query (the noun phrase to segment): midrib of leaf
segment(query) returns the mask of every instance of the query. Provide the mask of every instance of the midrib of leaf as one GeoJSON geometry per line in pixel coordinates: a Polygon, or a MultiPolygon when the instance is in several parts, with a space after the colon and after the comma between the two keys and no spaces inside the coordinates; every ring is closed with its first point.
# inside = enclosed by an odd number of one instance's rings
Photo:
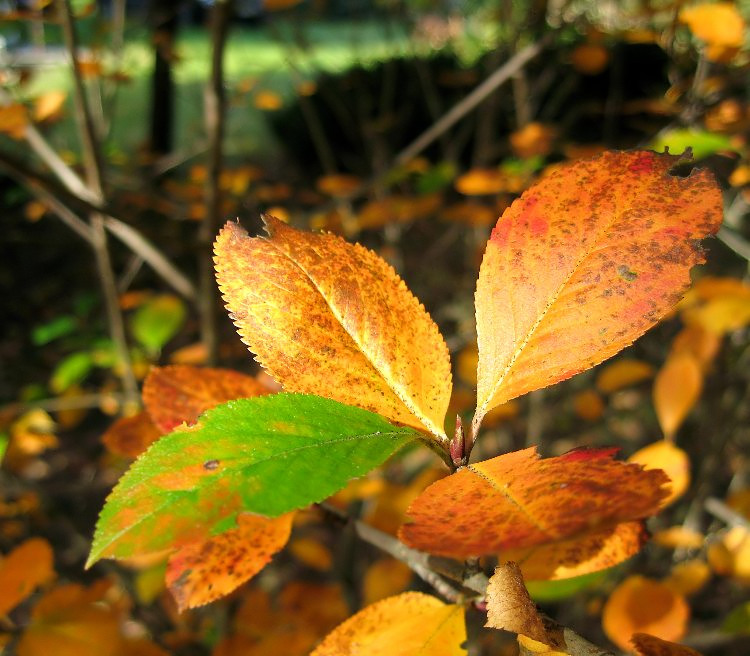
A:
{"type": "MultiPolygon", "coordinates": [[[[359,351],[373,368],[386,383],[389,388],[403,404],[408,411],[422,423],[424,427],[441,441],[447,441],[444,430],[435,425],[430,418],[424,415],[416,405],[409,394],[395,381],[392,373],[388,368],[382,369],[372,360],[369,352],[358,337],[349,330],[343,321],[342,316],[331,303],[314,278],[304,267],[270,240],[267,242],[272,246],[302,272],[315,288],[341,326],[353,341],[359,351]]],[[[323,256],[312,246],[313,251],[322,258],[323,256]]],[[[359,288],[359,282],[355,277],[354,280],[359,288]]]]}
{"type": "Polygon", "coordinates": [[[435,629],[428,637],[417,654],[423,654],[427,653],[429,656],[429,652],[425,651],[430,645],[434,638],[439,635],[445,625],[452,619],[454,614],[460,610],[464,610],[461,607],[455,604],[450,604],[450,612],[448,612],[444,618],[435,629]]]}
{"type": "MultiPolygon", "coordinates": [[[[249,472],[256,467],[273,460],[283,460],[288,455],[314,448],[320,448],[349,441],[368,439],[374,437],[406,437],[409,433],[380,431],[378,432],[344,436],[340,438],[317,442],[313,444],[304,445],[283,451],[277,451],[268,456],[239,467],[223,475],[235,475],[249,472]]],[[[137,520],[114,535],[102,548],[98,549],[99,553],[154,515],[170,508],[173,504],[183,501],[185,496],[204,486],[200,485],[185,491],[164,491],[165,497],[163,502],[149,512],[144,514],[137,520]]],[[[220,462],[234,462],[244,460],[240,457],[223,457],[220,462]]],[[[148,485],[154,477],[152,476],[139,482],[138,487],[148,485]]],[[[138,486],[125,491],[127,495],[132,497],[138,486]]],[[[96,562],[90,556],[87,566],[96,562]]],[[[209,484],[214,479],[206,480],[205,485],[209,484]]],[[[254,512],[251,508],[242,510],[254,512]]],[[[312,500],[308,503],[315,503],[317,500],[312,500]]],[[[274,437],[284,437],[279,434],[274,437]]]]}
{"type": "MultiPolygon", "coordinates": [[[[607,232],[620,218],[619,207],[619,193],[615,193],[615,208],[612,219],[597,232],[596,238],[592,240],[591,245],[576,262],[569,273],[551,296],[546,306],[529,330],[511,357],[493,386],[491,392],[477,409],[476,416],[474,420],[475,430],[478,428],[487,411],[487,407],[496,395],[502,384],[537,329],[571,280],[576,274],[585,261],[595,252],[602,249],[597,246],[603,233],[607,232]]],[[[514,303],[515,294],[511,294],[511,303],[514,303]]],[[[515,322],[514,324],[514,336],[515,334],[515,322]]]]}

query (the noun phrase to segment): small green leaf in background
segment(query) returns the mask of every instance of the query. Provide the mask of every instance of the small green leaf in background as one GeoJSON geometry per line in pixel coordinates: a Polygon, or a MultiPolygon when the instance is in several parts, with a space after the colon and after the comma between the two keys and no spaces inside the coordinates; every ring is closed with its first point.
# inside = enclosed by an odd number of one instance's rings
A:
{"type": "Polygon", "coordinates": [[[117,351],[115,345],[110,339],[104,338],[96,340],[92,345],[90,353],[95,366],[103,368],[112,368],[117,362],[117,351]]]}
{"type": "Polygon", "coordinates": [[[51,376],[49,386],[52,392],[59,395],[72,386],[82,382],[90,372],[94,365],[91,355],[88,351],[81,351],[69,355],[62,360],[56,367],[51,376]]]}
{"type": "Polygon", "coordinates": [[[606,570],[602,570],[595,572],[566,579],[551,581],[530,581],[526,582],[526,586],[529,593],[533,600],[538,603],[549,603],[561,601],[577,594],[581,591],[594,586],[605,578],[610,573],[606,570]]]}
{"type": "Polygon", "coordinates": [[[681,128],[666,132],[658,137],[649,147],[649,148],[661,153],[667,146],[672,154],[681,154],[688,148],[692,148],[693,157],[697,160],[723,150],[732,150],[730,136],[686,128],[681,128]]]}
{"type": "Polygon", "coordinates": [[[134,337],[150,354],[157,354],[168,341],[177,334],[184,322],[186,315],[186,309],[182,300],[173,295],[159,295],[147,301],[138,308],[131,318],[130,327],[134,337]]]}
{"type": "Polygon", "coordinates": [[[76,321],[74,317],[67,315],[58,317],[51,321],[35,327],[32,332],[31,338],[32,342],[35,346],[41,346],[72,333],[76,330],[76,321]]]}
{"type": "Polygon", "coordinates": [[[1,464],[9,443],[9,434],[2,432],[0,435],[0,464],[1,464]]]}
{"type": "Polygon", "coordinates": [[[416,189],[419,194],[430,194],[442,190],[451,185],[458,172],[455,164],[447,161],[438,163],[423,174],[417,181],[416,189]]]}
{"type": "Polygon", "coordinates": [[[721,632],[732,634],[750,634],[750,602],[747,602],[734,608],[725,619],[721,627],[721,632]]]}
{"type": "Polygon", "coordinates": [[[413,429],[393,426],[378,414],[316,396],[296,394],[279,394],[232,401],[208,410],[194,426],[177,430],[155,442],[125,473],[107,500],[99,518],[88,565],[104,557],[125,558],[153,553],[191,541],[222,533],[236,526],[237,513],[248,511],[274,517],[322,500],[345,486],[350,479],[364,475],[418,435],[413,429]]]}

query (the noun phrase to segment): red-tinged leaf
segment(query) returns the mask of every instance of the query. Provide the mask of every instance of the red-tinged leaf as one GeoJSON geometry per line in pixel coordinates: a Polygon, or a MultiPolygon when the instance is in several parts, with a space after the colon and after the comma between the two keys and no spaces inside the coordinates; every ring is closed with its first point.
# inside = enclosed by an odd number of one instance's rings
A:
{"type": "Polygon", "coordinates": [[[147,412],[143,411],[131,417],[122,417],[109,427],[101,438],[103,443],[111,453],[128,458],[136,458],[163,434],[156,427],[147,412]]]}
{"type": "Polygon", "coordinates": [[[658,470],[644,471],[641,466],[612,460],[615,449],[575,450],[558,457],[540,459],[533,447],[471,465],[431,485],[412,503],[407,512],[412,521],[402,526],[398,535],[410,546],[440,555],[461,558],[501,552],[510,549],[521,549],[589,536],[594,532],[610,529],[622,522],[629,522],[655,514],[667,492],[668,477],[658,470]]]}
{"type": "Polygon", "coordinates": [[[183,423],[193,424],[203,412],[225,402],[240,398],[249,398],[269,393],[270,390],[253,378],[231,370],[196,367],[185,365],[174,365],[153,368],[144,382],[143,393],[144,404],[155,425],[163,432],[169,432],[183,423]]]}
{"type": "Polygon", "coordinates": [[[166,582],[181,611],[208,603],[229,594],[260,571],[287,542],[290,534],[294,513],[289,513],[280,517],[272,519],[257,515],[240,514],[237,519],[237,527],[203,541],[184,546],[170,556],[166,573],[166,582]]]}
{"type": "Polygon", "coordinates": [[[272,217],[265,216],[268,237],[250,238],[238,224],[227,223],[215,242],[215,260],[218,285],[243,340],[256,355],[257,359],[286,390],[314,394],[379,413],[391,420],[429,433],[447,443],[443,423],[451,392],[451,375],[448,349],[433,321],[392,268],[373,252],[330,234],[314,234],[293,229],[272,217]]]}
{"type": "Polygon", "coordinates": [[[463,656],[468,652],[461,645],[466,639],[463,607],[459,605],[447,605],[431,596],[415,592],[409,592],[387,598],[367,607],[336,628],[313,652],[311,656],[349,656],[353,654],[360,656],[463,656]]]}
{"type": "Polygon", "coordinates": [[[52,549],[47,541],[40,538],[31,538],[17,547],[3,558],[0,562],[0,616],[6,614],[25,599],[39,586],[43,585],[53,579],[55,575],[53,567],[53,554],[52,549]]]}
{"type": "Polygon", "coordinates": [[[612,356],[650,328],[676,304],[689,284],[689,269],[704,260],[698,240],[717,231],[722,220],[722,200],[720,191],[709,171],[695,170],[686,178],[669,174],[679,157],[651,152],[607,152],[597,157],[565,166],[541,179],[505,212],[493,230],[484,256],[477,285],[476,304],[479,355],[478,374],[478,402],[474,425],[476,430],[487,410],[512,398],[565,379],[612,356]]]}

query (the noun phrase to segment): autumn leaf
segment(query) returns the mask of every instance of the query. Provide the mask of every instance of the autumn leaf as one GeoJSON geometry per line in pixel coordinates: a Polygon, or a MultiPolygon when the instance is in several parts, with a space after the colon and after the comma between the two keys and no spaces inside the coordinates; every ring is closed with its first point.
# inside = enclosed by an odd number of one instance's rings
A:
{"type": "Polygon", "coordinates": [[[131,417],[121,417],[110,426],[101,438],[103,443],[111,453],[128,458],[136,458],[162,435],[152,421],[147,412],[143,411],[131,417]]]}
{"type": "Polygon", "coordinates": [[[667,440],[662,440],[646,446],[634,453],[628,458],[628,462],[640,464],[647,470],[661,470],[670,478],[669,494],[662,502],[662,507],[669,505],[681,497],[688,490],[690,483],[690,459],[686,452],[667,440]]]}
{"type": "Polygon", "coordinates": [[[150,299],[138,308],[131,318],[130,326],[135,339],[151,353],[158,353],[161,349],[180,329],[185,319],[186,309],[182,300],[176,296],[165,294],[150,299]]]}
{"type": "Polygon", "coordinates": [[[268,389],[253,378],[231,370],[186,366],[153,367],[144,382],[143,391],[143,402],[153,422],[162,432],[169,432],[183,423],[193,424],[203,412],[219,404],[239,398],[248,398],[269,393],[268,389]]]}
{"type": "Polygon", "coordinates": [[[339,626],[312,652],[311,656],[348,656],[355,653],[361,656],[463,656],[468,652],[461,645],[466,639],[463,607],[459,605],[447,605],[435,598],[418,592],[407,592],[397,596],[387,598],[367,607],[339,626]]]}
{"type": "Polygon", "coordinates": [[[321,500],[378,465],[417,435],[412,429],[393,426],[376,414],[319,397],[291,394],[279,394],[232,401],[207,411],[194,427],[180,429],[160,439],[130,467],[110,495],[100,515],[88,565],[103,557],[126,558],[189,544],[234,528],[240,511],[276,516],[321,500]]]}
{"type": "Polygon", "coordinates": [[[60,90],[52,90],[44,93],[35,99],[33,115],[34,121],[39,122],[58,117],[61,113],[64,104],[67,97],[67,92],[60,90]]]}
{"type": "Polygon", "coordinates": [[[290,536],[293,512],[274,519],[244,513],[237,516],[237,527],[202,542],[193,543],[180,548],[169,558],[166,573],[166,582],[181,611],[208,603],[228,594],[255,575],[269,562],[274,553],[284,547],[290,536]]]}
{"type": "Polygon", "coordinates": [[[596,379],[596,386],[599,391],[605,394],[610,394],[621,389],[631,386],[648,379],[654,376],[654,370],[653,366],[646,362],[630,358],[620,358],[602,368],[598,373],[596,379]]]}
{"type": "Polygon", "coordinates": [[[636,633],[648,633],[665,640],[671,641],[678,640],[685,634],[691,610],[684,598],[662,583],[637,575],[626,578],[612,593],[603,608],[602,626],[609,639],[624,651],[629,650],[632,636],[636,633]]]}
{"type": "MultiPolygon", "coordinates": [[[[612,529],[622,522],[632,522],[655,513],[667,491],[662,487],[669,481],[661,471],[644,471],[642,467],[612,460],[613,449],[576,450],[554,458],[540,459],[533,447],[467,466],[432,484],[412,503],[407,512],[412,521],[401,526],[399,537],[410,546],[439,555],[460,558],[501,552],[511,549],[524,549],[579,538],[578,545],[584,546],[588,537],[594,553],[573,549],[579,562],[593,557],[602,547],[602,537],[594,534],[612,529]]],[[[639,547],[642,541],[630,539],[627,543],[639,547]]],[[[619,555],[621,560],[634,554],[630,551],[619,555]]],[[[572,576],[586,573],[578,570],[572,576]]]]}
{"type": "Polygon", "coordinates": [[[634,648],[638,656],[701,656],[701,654],[692,648],[662,639],[646,633],[634,633],[630,641],[634,648]]]}
{"type": "Polygon", "coordinates": [[[219,287],[242,338],[269,373],[289,391],[316,394],[379,413],[392,420],[428,432],[445,442],[443,423],[451,392],[451,374],[447,346],[427,313],[388,264],[372,252],[359,245],[352,245],[331,234],[312,234],[296,230],[271,217],[265,217],[269,238],[250,238],[237,224],[227,223],[215,242],[215,262],[219,287]]]}
{"type": "Polygon", "coordinates": [[[608,152],[589,160],[575,162],[543,177],[504,213],[491,234],[480,270],[475,299],[479,350],[477,410],[474,421],[475,434],[487,410],[510,399],[567,378],[598,363],[618,352],[653,325],[676,304],[689,283],[689,269],[704,260],[697,240],[718,230],[722,217],[722,194],[708,171],[695,170],[687,177],[672,176],[668,171],[680,159],[673,155],[644,152],[608,152]]]}
{"type": "Polygon", "coordinates": [[[683,352],[669,357],[655,378],[653,392],[653,401],[659,423],[667,440],[672,438],[698,400],[703,386],[703,377],[700,363],[689,353],[683,352]]]}
{"type": "Polygon", "coordinates": [[[31,538],[18,546],[0,560],[0,616],[5,615],[30,595],[37,587],[49,582],[54,578],[55,574],[53,567],[53,554],[51,546],[46,540],[39,538],[31,538]]]}

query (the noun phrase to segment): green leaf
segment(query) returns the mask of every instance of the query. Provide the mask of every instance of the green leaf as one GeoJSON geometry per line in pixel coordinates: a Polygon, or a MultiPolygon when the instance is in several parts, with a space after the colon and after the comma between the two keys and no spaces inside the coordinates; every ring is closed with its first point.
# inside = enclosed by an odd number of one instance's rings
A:
{"type": "Polygon", "coordinates": [[[417,181],[416,189],[419,194],[428,194],[443,190],[452,183],[457,174],[456,164],[446,161],[437,164],[424,173],[417,181]]]}
{"type": "Polygon", "coordinates": [[[44,345],[61,337],[69,335],[76,330],[76,321],[74,317],[68,315],[64,315],[44,324],[35,327],[32,332],[31,338],[34,345],[39,346],[44,345]]]}
{"type": "Polygon", "coordinates": [[[60,362],[54,370],[50,379],[49,387],[56,394],[60,394],[66,391],[70,387],[83,381],[91,370],[93,366],[93,361],[90,353],[86,351],[81,351],[69,355],[60,362]]]}
{"type": "Polygon", "coordinates": [[[402,446],[419,435],[412,429],[394,426],[374,413],[313,395],[279,394],[231,401],[206,412],[193,427],[179,429],[155,442],[127,471],[108,498],[98,522],[88,566],[104,557],[124,558],[152,553],[232,529],[240,512],[253,512],[272,517],[320,501],[344,487],[351,478],[361,476],[380,464],[402,446]]]}
{"type": "Polygon", "coordinates": [[[132,317],[130,325],[134,337],[149,353],[158,353],[161,349],[180,329],[185,319],[186,313],[185,305],[178,297],[170,295],[160,295],[148,301],[139,307],[132,317]]]}
{"type": "Polygon", "coordinates": [[[3,431],[0,435],[0,463],[1,463],[7,449],[10,439],[8,434],[3,431]]]}
{"type": "Polygon", "coordinates": [[[732,634],[750,634],[750,602],[747,602],[734,608],[725,619],[721,627],[721,632],[732,634]]]}
{"type": "Polygon", "coordinates": [[[538,603],[548,603],[560,601],[575,595],[588,588],[594,587],[609,575],[609,570],[602,570],[579,576],[566,579],[551,581],[529,581],[525,582],[528,591],[533,600],[538,603]]]}
{"type": "Polygon", "coordinates": [[[693,157],[697,160],[723,150],[732,150],[730,136],[686,128],[679,128],[659,136],[648,148],[661,152],[667,147],[671,152],[676,154],[683,153],[688,147],[692,149],[693,157]]]}

